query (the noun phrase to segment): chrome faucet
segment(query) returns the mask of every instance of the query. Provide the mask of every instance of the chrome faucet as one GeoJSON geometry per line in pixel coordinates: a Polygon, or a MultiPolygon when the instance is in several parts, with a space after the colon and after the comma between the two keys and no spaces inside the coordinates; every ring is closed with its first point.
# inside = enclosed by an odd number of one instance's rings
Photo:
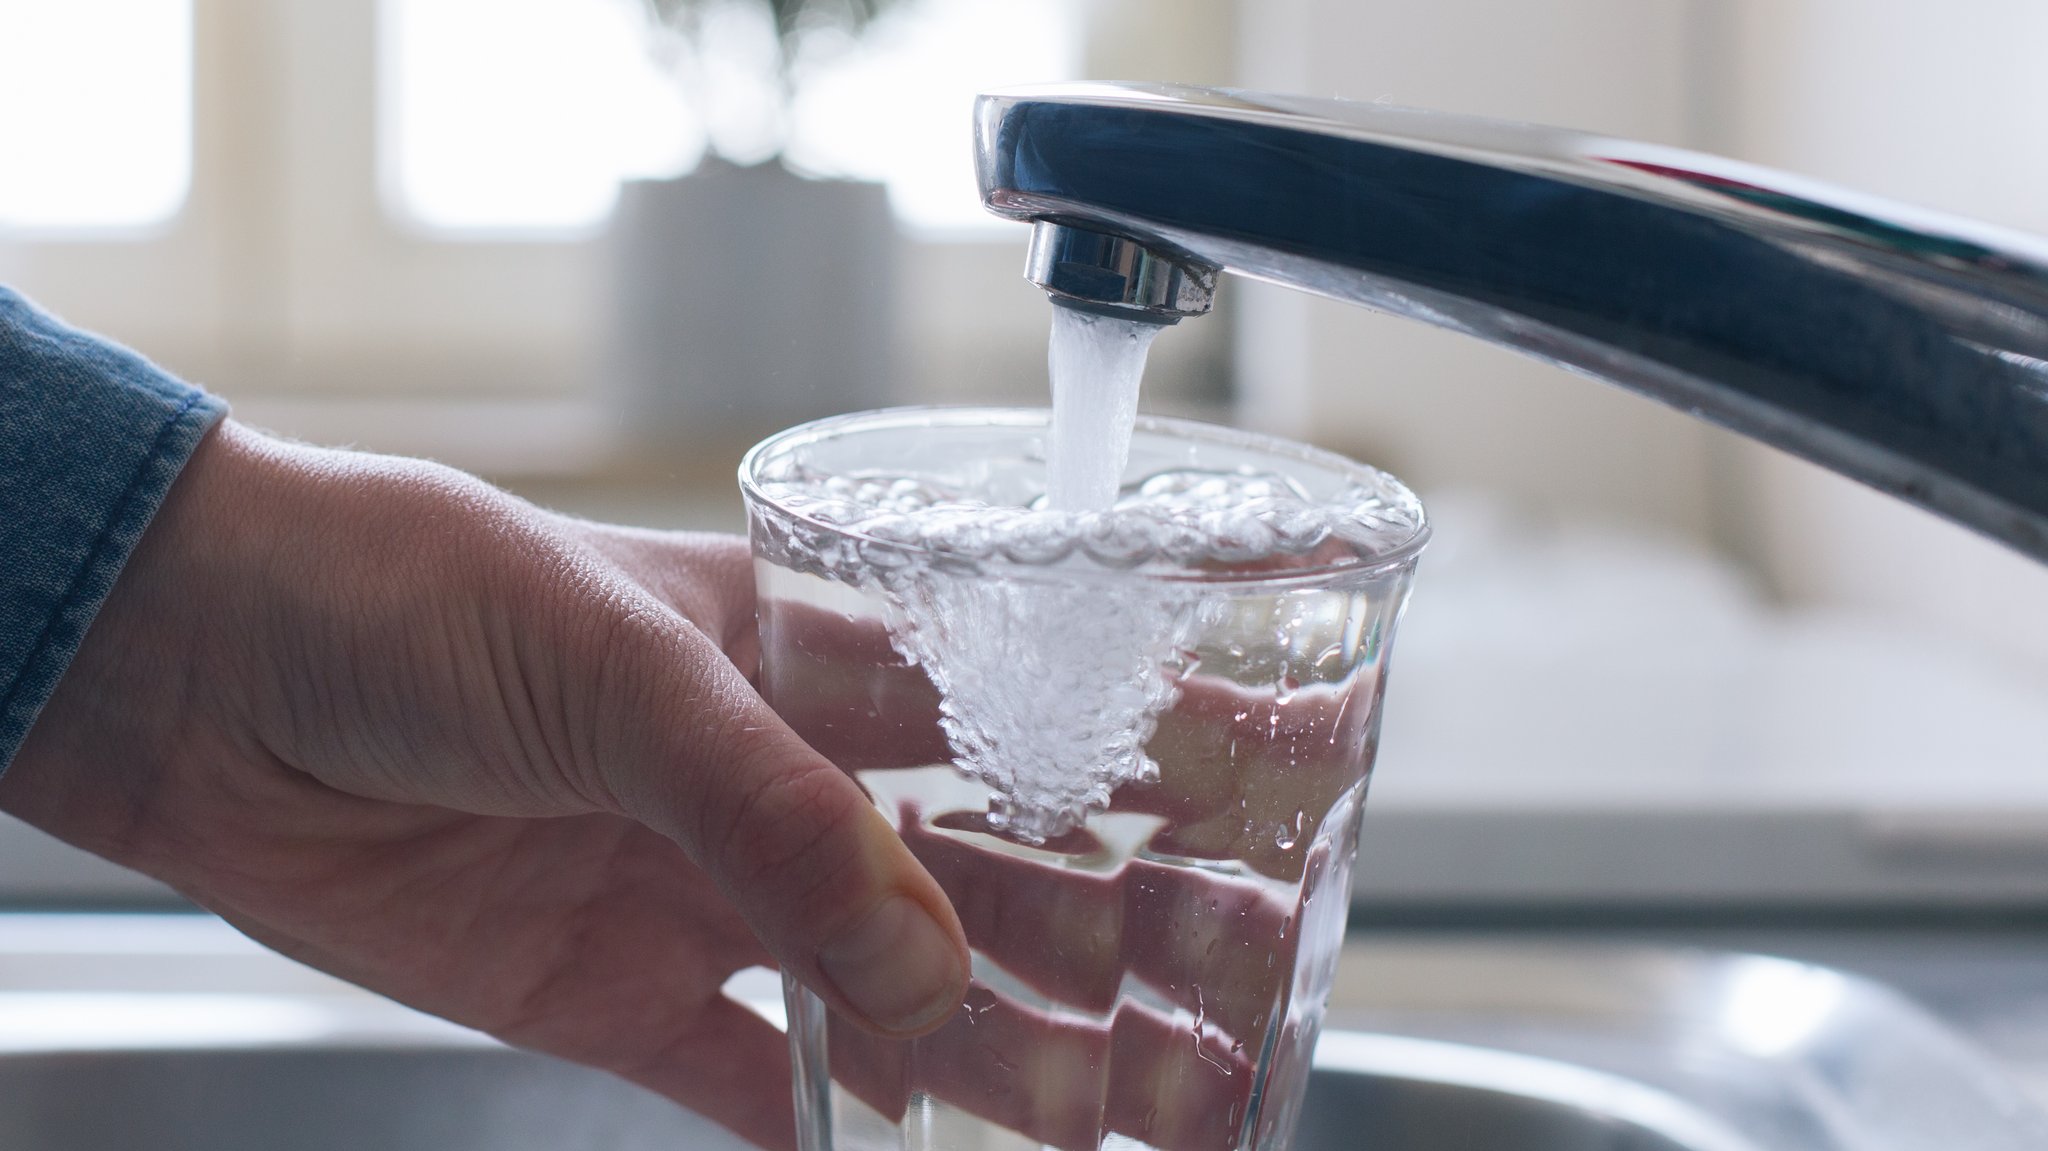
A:
{"type": "Polygon", "coordinates": [[[1625,386],[1877,487],[2048,561],[2048,241],[1894,204],[1726,159],[1560,130],[1378,105],[1182,87],[1078,84],[984,95],[976,105],[977,161],[982,200],[994,213],[1036,222],[1026,272],[1059,303],[1164,323],[1208,311],[1217,274],[1225,270],[1441,325],[1625,386]]]}

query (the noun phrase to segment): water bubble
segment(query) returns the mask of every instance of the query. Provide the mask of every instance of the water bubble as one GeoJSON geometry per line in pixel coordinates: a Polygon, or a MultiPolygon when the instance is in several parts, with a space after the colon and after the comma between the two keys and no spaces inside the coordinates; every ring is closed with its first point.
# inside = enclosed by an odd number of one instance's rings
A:
{"type": "Polygon", "coordinates": [[[1053,512],[1027,512],[1019,517],[998,544],[1004,555],[1019,563],[1030,565],[1047,565],[1066,557],[1075,548],[1076,540],[1067,518],[1053,512]]]}
{"type": "Polygon", "coordinates": [[[1141,519],[1089,513],[1077,520],[1076,531],[1083,549],[1090,558],[1107,567],[1125,568],[1137,565],[1155,554],[1157,532],[1155,526],[1141,519]]]}
{"type": "Polygon", "coordinates": [[[1206,538],[1196,524],[1180,520],[1169,520],[1164,522],[1158,530],[1158,553],[1177,564],[1192,565],[1207,562],[1210,558],[1206,538]]]}
{"type": "Polygon", "coordinates": [[[1204,513],[1198,522],[1199,528],[1207,540],[1209,554],[1217,560],[1227,563],[1245,563],[1269,557],[1274,552],[1275,534],[1255,516],[1241,509],[1204,513]]]}
{"type": "Polygon", "coordinates": [[[1328,512],[1323,509],[1297,504],[1279,508],[1268,515],[1265,521],[1274,534],[1276,543],[1281,549],[1296,554],[1301,554],[1314,550],[1328,538],[1332,529],[1328,512]]]}
{"type": "Polygon", "coordinates": [[[919,562],[916,554],[884,541],[862,541],[859,545],[860,554],[864,562],[873,568],[884,570],[897,569],[919,562]]]}
{"type": "Polygon", "coordinates": [[[963,559],[978,560],[987,558],[995,554],[1001,533],[1001,525],[986,520],[964,519],[941,521],[931,524],[929,538],[931,543],[937,550],[963,559]]]}

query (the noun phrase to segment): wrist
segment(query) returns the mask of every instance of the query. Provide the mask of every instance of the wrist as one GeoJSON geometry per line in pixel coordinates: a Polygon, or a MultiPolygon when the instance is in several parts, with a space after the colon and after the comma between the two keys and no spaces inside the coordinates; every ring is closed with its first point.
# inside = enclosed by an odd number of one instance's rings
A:
{"type": "Polygon", "coordinates": [[[136,546],[0,785],[0,808],[64,840],[121,861],[158,783],[181,758],[209,742],[200,735],[217,711],[210,696],[229,676],[230,655],[246,623],[228,618],[234,600],[249,588],[259,567],[242,554],[250,496],[262,487],[263,437],[224,420],[195,449],[136,546]]]}

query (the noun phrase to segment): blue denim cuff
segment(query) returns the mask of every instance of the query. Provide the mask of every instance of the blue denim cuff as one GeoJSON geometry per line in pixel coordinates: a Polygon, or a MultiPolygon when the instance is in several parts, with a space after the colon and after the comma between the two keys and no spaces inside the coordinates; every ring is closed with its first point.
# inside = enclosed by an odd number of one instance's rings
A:
{"type": "Polygon", "coordinates": [[[227,412],[224,402],[176,379],[131,351],[70,328],[0,286],[0,772],[4,772],[70,662],[115,580],[184,464],[207,432],[227,412]]]}

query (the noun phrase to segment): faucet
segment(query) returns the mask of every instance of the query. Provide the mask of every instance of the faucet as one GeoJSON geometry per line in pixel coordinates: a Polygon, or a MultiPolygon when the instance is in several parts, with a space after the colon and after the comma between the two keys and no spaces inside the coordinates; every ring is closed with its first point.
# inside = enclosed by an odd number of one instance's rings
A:
{"type": "Polygon", "coordinates": [[[1003,91],[976,101],[976,161],[983,204],[999,215],[1035,222],[1025,273],[1059,304],[1164,324],[1209,311],[1219,271],[1233,272],[1458,330],[1648,395],[1862,481],[2048,562],[2048,242],[1712,156],[1562,130],[1380,105],[1176,86],[1083,84],[1003,91]]]}

